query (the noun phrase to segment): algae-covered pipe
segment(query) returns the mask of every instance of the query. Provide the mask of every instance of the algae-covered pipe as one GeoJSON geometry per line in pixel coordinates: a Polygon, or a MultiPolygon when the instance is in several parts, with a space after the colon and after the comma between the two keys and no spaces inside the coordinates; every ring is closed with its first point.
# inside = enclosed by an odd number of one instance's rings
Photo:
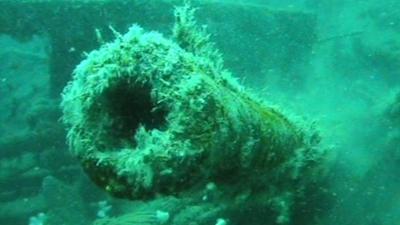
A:
{"type": "Polygon", "coordinates": [[[228,183],[248,182],[249,185],[272,184],[276,182],[277,176],[285,176],[291,180],[315,155],[303,130],[277,111],[250,94],[233,79],[228,71],[223,69],[221,56],[214,48],[203,29],[197,28],[193,16],[193,10],[186,6],[176,9],[176,23],[173,30],[173,37],[167,39],[157,32],[145,32],[135,24],[125,35],[116,34],[116,40],[90,53],[75,70],[73,79],[64,90],[62,106],[64,113],[63,119],[68,127],[68,139],[72,151],[82,163],[85,170],[96,183],[115,196],[134,199],[148,198],[158,193],[170,194],[196,187],[207,182],[228,183]]]}

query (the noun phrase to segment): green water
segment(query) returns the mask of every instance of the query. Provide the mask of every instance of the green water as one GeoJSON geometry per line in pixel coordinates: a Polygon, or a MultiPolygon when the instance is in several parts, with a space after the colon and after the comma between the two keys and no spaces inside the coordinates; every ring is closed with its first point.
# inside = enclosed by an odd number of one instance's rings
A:
{"type": "MultiPolygon", "coordinates": [[[[202,177],[190,183],[178,182],[180,188],[156,186],[159,194],[134,199],[116,198],[110,188],[111,183],[101,183],[112,176],[110,171],[101,171],[94,176],[89,166],[75,154],[67,140],[66,126],[62,123],[61,92],[71,79],[74,68],[92,51],[126,33],[132,24],[139,24],[146,32],[154,30],[163,34],[166,39],[171,40],[175,6],[182,5],[182,1],[154,0],[66,1],[58,0],[0,0],[0,147],[0,225],[101,225],[153,225],[160,224],[183,225],[261,225],[278,224],[301,225],[395,225],[400,224],[400,71],[400,2],[395,0],[335,0],[251,0],[247,1],[219,0],[193,1],[197,23],[203,25],[224,60],[224,65],[247,91],[256,95],[301,129],[317,131],[319,136],[306,132],[306,141],[318,142],[310,151],[324,151],[324,157],[311,164],[309,169],[316,172],[299,172],[294,179],[271,163],[271,171],[254,167],[240,176],[240,171],[219,173],[202,166],[202,177]],[[247,173],[264,181],[271,178],[271,185],[247,183],[247,173]]],[[[140,117],[145,110],[118,108],[121,112],[140,117]]],[[[136,102],[135,98],[128,98],[128,102],[123,100],[107,102],[107,107],[136,102]]],[[[154,125],[158,120],[146,115],[153,125],[146,130],[168,129],[154,125]]],[[[227,147],[244,140],[239,136],[228,140],[227,147]]],[[[240,163],[226,158],[227,167],[240,163]]],[[[193,170],[189,176],[196,177],[198,171],[193,170]]],[[[163,145],[155,139],[153,145],[163,145]]],[[[134,119],[135,126],[142,120],[134,119]]],[[[140,99],[147,108],[146,100],[140,99]]],[[[196,140],[189,138],[188,143],[196,140]]]]}

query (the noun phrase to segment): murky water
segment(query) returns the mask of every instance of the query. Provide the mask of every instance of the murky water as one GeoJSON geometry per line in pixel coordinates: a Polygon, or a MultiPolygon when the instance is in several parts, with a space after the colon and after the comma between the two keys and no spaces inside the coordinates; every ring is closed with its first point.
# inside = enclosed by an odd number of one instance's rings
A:
{"type": "Polygon", "coordinates": [[[184,2],[161,0],[73,0],[0,0],[0,7],[0,179],[0,225],[79,225],[83,224],[136,225],[172,224],[177,225],[258,225],[278,224],[331,225],[335,224],[396,225],[400,218],[400,91],[400,2],[393,0],[336,1],[316,0],[191,1],[195,9],[194,20],[174,12],[175,6],[182,6],[184,2]],[[144,29],[124,36],[133,24],[144,29]],[[159,32],[163,36],[155,35],[149,31],[159,32]],[[64,89],[70,81],[70,89],[64,89]]]}

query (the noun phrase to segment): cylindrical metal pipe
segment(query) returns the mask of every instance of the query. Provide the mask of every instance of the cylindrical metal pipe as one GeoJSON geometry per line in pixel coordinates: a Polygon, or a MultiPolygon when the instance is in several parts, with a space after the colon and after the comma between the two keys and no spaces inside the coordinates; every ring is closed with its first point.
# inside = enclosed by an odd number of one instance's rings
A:
{"type": "Polygon", "coordinates": [[[161,34],[154,32],[145,33],[139,26],[132,26],[127,34],[118,36],[116,40],[91,53],[75,70],[73,81],[64,89],[63,100],[64,120],[69,129],[68,138],[72,152],[80,159],[86,171],[97,184],[116,196],[135,199],[141,199],[150,197],[157,193],[175,193],[209,182],[231,183],[244,182],[254,186],[273,185],[297,178],[301,170],[308,168],[318,155],[313,149],[308,137],[302,129],[289,120],[281,113],[250,94],[232,78],[229,72],[223,69],[217,55],[211,47],[196,41],[196,29],[190,34],[191,19],[177,13],[177,25],[174,29],[176,40],[164,38],[161,34]]]}

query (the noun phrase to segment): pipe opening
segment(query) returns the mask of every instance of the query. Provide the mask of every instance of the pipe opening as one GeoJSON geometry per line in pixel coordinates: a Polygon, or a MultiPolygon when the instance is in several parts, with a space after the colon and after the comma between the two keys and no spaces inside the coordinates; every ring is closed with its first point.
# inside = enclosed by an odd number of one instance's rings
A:
{"type": "Polygon", "coordinates": [[[106,115],[110,118],[108,126],[108,134],[112,136],[111,140],[115,139],[125,143],[127,141],[136,145],[134,138],[133,138],[137,130],[141,125],[148,129],[157,129],[161,130],[165,129],[166,119],[168,112],[165,107],[161,107],[155,103],[151,97],[151,93],[152,87],[148,84],[141,84],[125,81],[119,81],[111,87],[104,91],[101,105],[105,110],[106,115]]]}

